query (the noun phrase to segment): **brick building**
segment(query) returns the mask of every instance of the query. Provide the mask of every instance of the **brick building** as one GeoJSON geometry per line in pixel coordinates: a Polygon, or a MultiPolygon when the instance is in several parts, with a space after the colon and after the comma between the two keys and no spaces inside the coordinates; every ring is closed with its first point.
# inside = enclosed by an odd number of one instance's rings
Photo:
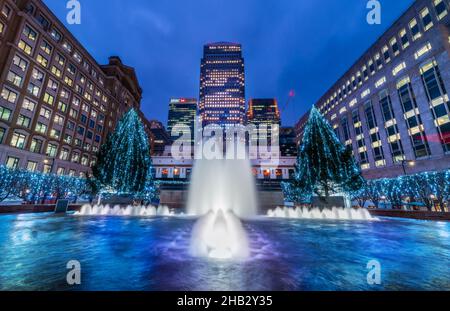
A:
{"type": "Polygon", "coordinates": [[[108,65],[99,65],[95,60],[41,0],[0,0],[0,164],[13,168],[25,168],[31,171],[38,171],[79,176],[85,176],[96,161],[95,156],[108,132],[114,129],[116,123],[123,113],[133,107],[139,110],[142,93],[134,69],[123,64],[119,57],[110,57],[108,65]]]}

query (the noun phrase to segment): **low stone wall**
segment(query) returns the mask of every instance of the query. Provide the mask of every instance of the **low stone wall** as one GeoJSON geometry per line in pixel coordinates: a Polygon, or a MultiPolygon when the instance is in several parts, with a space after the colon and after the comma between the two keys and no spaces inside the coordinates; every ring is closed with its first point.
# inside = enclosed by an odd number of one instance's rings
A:
{"type": "MultiPolygon", "coordinates": [[[[0,204],[0,214],[15,214],[38,213],[42,213],[53,212],[55,209],[56,204],[40,205],[34,205],[30,204],[30,205],[26,204],[28,205],[21,205],[1,206],[0,204]]],[[[82,205],[74,204],[73,205],[69,205],[68,211],[76,211],[80,209],[82,205]]]]}
{"type": "MultiPolygon", "coordinates": [[[[160,194],[160,204],[167,206],[170,208],[180,209],[184,209],[186,206],[188,198],[188,191],[179,189],[163,189],[160,194]]],[[[257,194],[258,205],[260,212],[267,212],[267,210],[276,208],[278,206],[284,206],[284,197],[282,191],[258,191],[257,194]]]]}
{"type": "Polygon", "coordinates": [[[377,210],[369,210],[372,216],[385,217],[403,218],[412,219],[423,220],[446,221],[450,221],[450,213],[433,212],[425,211],[414,211],[392,210],[383,210],[379,209],[377,210]]]}

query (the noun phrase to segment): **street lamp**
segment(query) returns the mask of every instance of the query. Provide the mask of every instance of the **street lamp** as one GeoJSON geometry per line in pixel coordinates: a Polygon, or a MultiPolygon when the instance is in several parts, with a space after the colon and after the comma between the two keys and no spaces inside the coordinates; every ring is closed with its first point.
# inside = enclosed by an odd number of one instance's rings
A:
{"type": "Polygon", "coordinates": [[[416,162],[412,160],[402,160],[402,162],[401,162],[404,174],[405,175],[407,175],[406,167],[408,166],[409,167],[414,167],[416,164],[416,162]]]}

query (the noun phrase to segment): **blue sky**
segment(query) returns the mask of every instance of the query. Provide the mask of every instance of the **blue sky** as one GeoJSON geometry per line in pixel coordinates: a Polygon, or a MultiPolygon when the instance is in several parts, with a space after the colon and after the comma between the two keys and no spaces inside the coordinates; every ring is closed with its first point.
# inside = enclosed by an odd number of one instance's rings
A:
{"type": "Polygon", "coordinates": [[[65,19],[67,12],[65,0],[43,0],[100,64],[106,63],[110,55],[119,55],[125,64],[135,67],[144,93],[142,109],[148,118],[161,120],[166,124],[169,99],[173,97],[191,97],[198,98],[200,65],[203,43],[222,41],[240,42],[243,46],[246,68],[246,99],[273,97],[278,98],[282,110],[286,104],[290,90],[295,90],[296,98],[282,113],[283,125],[293,125],[411,4],[414,0],[381,0],[382,10],[382,25],[369,26],[366,21],[366,0],[154,0],[79,0],[82,6],[82,25],[67,25],[65,19]]]}

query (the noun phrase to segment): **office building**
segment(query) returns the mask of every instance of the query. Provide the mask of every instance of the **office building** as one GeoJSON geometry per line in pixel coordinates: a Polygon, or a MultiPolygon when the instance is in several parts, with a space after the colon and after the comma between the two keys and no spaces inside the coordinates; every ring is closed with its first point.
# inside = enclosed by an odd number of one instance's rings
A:
{"type": "MultiPolygon", "coordinates": [[[[364,175],[369,178],[389,177],[426,171],[450,169],[450,104],[448,92],[450,88],[450,21],[448,0],[417,0],[368,50],[320,99],[316,105],[329,121],[342,142],[352,149],[357,160],[360,164],[364,175]]],[[[297,126],[299,138],[307,117],[303,117],[297,126]]]]}
{"type": "Polygon", "coordinates": [[[84,176],[90,172],[90,167],[96,163],[96,155],[107,134],[113,130],[119,118],[132,107],[139,110],[142,93],[134,69],[123,64],[119,57],[111,57],[107,65],[99,65],[89,53],[65,27],[41,0],[26,1],[22,0],[0,0],[0,164],[12,168],[22,168],[34,171],[80,176],[84,176]]]}
{"type": "Polygon", "coordinates": [[[218,43],[208,44],[204,46],[204,53],[201,62],[200,89],[200,97],[199,108],[200,118],[203,126],[214,124],[221,126],[223,128],[230,126],[245,124],[245,83],[244,60],[242,54],[242,48],[240,44],[220,42],[218,43]]]}
{"type": "MultiPolygon", "coordinates": [[[[197,116],[197,99],[177,98],[179,99],[171,99],[169,106],[168,125],[168,131],[171,136],[173,130],[176,125],[189,127],[191,133],[191,137],[189,141],[193,147],[194,143],[195,135],[195,124],[197,116]]],[[[181,135],[172,136],[172,140],[176,140],[179,139],[181,135]]]]}

